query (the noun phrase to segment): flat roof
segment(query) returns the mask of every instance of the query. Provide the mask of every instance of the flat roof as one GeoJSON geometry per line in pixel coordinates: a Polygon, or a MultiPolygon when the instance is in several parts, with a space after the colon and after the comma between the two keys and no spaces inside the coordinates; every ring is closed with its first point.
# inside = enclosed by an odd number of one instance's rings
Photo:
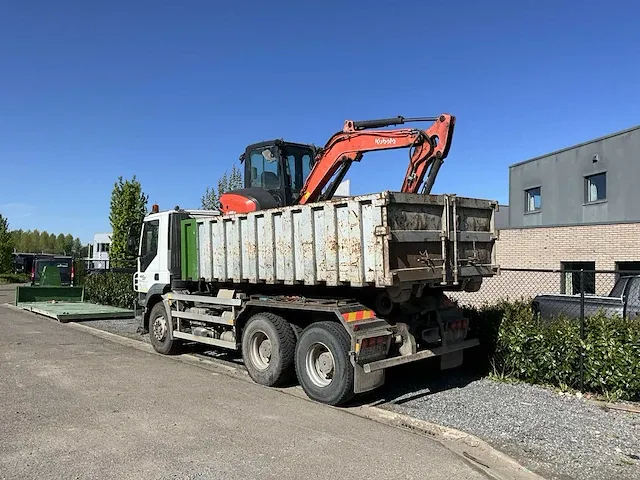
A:
{"type": "Polygon", "coordinates": [[[532,162],[554,155],[570,150],[594,143],[617,136],[621,135],[640,129],[640,125],[639,125],[620,131],[596,138],[588,141],[564,148],[542,155],[510,165],[509,168],[516,167],[528,163],[532,162]]]}

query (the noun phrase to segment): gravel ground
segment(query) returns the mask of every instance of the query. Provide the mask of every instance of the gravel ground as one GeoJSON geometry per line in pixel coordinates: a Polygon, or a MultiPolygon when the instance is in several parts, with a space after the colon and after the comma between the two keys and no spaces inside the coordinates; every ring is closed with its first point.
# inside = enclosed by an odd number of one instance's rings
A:
{"type": "Polygon", "coordinates": [[[511,455],[530,469],[549,479],[640,479],[640,415],[619,411],[605,410],[573,395],[561,395],[551,390],[525,384],[509,384],[486,379],[477,379],[461,374],[440,376],[412,388],[402,384],[401,378],[394,378],[383,396],[388,403],[379,406],[435,423],[458,429],[478,436],[500,450],[511,455]]]}
{"type": "Polygon", "coordinates": [[[105,331],[140,340],[148,341],[148,335],[141,335],[136,332],[140,321],[134,318],[128,319],[114,319],[94,320],[90,320],[75,322],[81,324],[105,331]]]}
{"type": "MultiPolygon", "coordinates": [[[[388,370],[386,386],[362,399],[382,407],[473,434],[487,441],[496,448],[511,455],[528,468],[548,479],[640,479],[640,415],[612,410],[605,410],[575,396],[562,395],[544,388],[522,384],[510,384],[477,377],[464,372],[438,372],[435,363],[428,361],[388,370]]],[[[148,336],[136,333],[138,322],[133,319],[120,320],[99,320],[78,322],[103,330],[148,342],[148,336]]],[[[240,356],[219,351],[211,351],[207,346],[196,346],[193,352],[241,365],[240,356]]]]}

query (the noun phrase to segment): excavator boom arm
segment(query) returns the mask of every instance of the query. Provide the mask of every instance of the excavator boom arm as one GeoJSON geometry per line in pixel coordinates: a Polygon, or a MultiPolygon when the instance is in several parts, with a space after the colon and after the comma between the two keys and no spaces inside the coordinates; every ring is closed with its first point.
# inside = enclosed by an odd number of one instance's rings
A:
{"type": "Polygon", "coordinates": [[[324,189],[337,172],[342,179],[353,161],[359,161],[364,153],[374,151],[410,148],[410,160],[401,191],[411,193],[417,193],[430,166],[432,172],[427,182],[428,190],[432,185],[440,163],[447,156],[450,146],[456,117],[447,114],[443,114],[438,117],[432,118],[408,119],[400,117],[388,119],[355,122],[347,119],[342,132],[335,133],[320,152],[300,194],[298,203],[303,204],[319,200],[324,189]],[[386,126],[402,124],[411,121],[424,121],[433,120],[433,124],[425,130],[407,128],[380,130],[376,129],[386,126]]]}

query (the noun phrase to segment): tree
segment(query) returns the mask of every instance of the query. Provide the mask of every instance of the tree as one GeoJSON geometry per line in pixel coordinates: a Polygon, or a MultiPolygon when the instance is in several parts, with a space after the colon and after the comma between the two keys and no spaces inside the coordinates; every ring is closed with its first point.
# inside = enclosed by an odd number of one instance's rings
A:
{"type": "Polygon", "coordinates": [[[19,230],[14,230],[10,232],[12,240],[13,248],[16,249],[20,250],[20,247],[23,243],[23,237],[24,233],[21,229],[19,230]]]}
{"type": "Polygon", "coordinates": [[[48,242],[49,244],[49,234],[46,230],[39,233],[39,250],[44,253],[48,253],[49,247],[48,242]]]}
{"type": "Polygon", "coordinates": [[[13,269],[13,259],[12,255],[13,251],[13,239],[9,227],[8,220],[0,214],[0,273],[10,273],[13,269]]]}
{"type": "Polygon", "coordinates": [[[239,168],[238,169],[234,163],[230,175],[225,171],[218,181],[218,186],[217,191],[212,187],[207,187],[204,194],[201,198],[201,205],[202,209],[211,210],[217,210],[219,207],[220,196],[226,192],[242,188],[243,184],[242,174],[239,168]]]}
{"type": "Polygon", "coordinates": [[[41,236],[39,229],[35,229],[31,234],[31,239],[32,249],[34,253],[39,253],[42,251],[41,236]]]}
{"type": "Polygon", "coordinates": [[[55,240],[56,238],[54,234],[50,234],[46,231],[43,231],[40,236],[40,247],[43,253],[55,253],[55,240]]]}
{"type": "Polygon", "coordinates": [[[83,250],[83,246],[80,239],[76,238],[72,240],[72,245],[71,249],[72,253],[75,257],[82,257],[83,250]]]}
{"type": "Polygon", "coordinates": [[[21,236],[21,242],[14,247],[21,252],[32,253],[36,251],[33,239],[33,235],[31,231],[25,231],[21,236]]]}
{"type": "Polygon", "coordinates": [[[74,243],[74,239],[72,235],[71,234],[67,234],[64,238],[64,249],[67,254],[71,254],[73,251],[74,243]]]}
{"type": "Polygon", "coordinates": [[[14,249],[19,252],[30,253],[41,253],[66,254],[64,255],[76,254],[81,251],[82,247],[78,238],[75,244],[74,237],[70,234],[60,234],[48,233],[47,231],[39,232],[37,229],[32,231],[14,230],[10,232],[11,234],[14,249]]]}
{"type": "Polygon", "coordinates": [[[111,209],[109,218],[112,230],[112,241],[109,254],[111,267],[129,267],[135,265],[128,251],[128,240],[131,235],[139,239],[143,221],[147,208],[148,197],[143,193],[141,185],[134,174],[133,179],[124,181],[120,175],[114,186],[111,198],[111,209]]]}
{"type": "Polygon", "coordinates": [[[58,235],[55,239],[55,253],[65,254],[69,254],[70,252],[65,251],[65,235],[63,234],[58,234],[58,235]]]}

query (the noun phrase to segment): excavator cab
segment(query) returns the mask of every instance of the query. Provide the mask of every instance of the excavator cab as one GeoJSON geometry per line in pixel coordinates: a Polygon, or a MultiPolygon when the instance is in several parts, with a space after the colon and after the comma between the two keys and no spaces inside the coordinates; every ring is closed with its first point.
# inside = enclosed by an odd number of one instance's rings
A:
{"type": "Polygon", "coordinates": [[[222,211],[227,213],[238,212],[248,212],[295,204],[314,164],[316,148],[312,145],[293,143],[280,140],[272,140],[249,145],[240,159],[244,166],[244,188],[226,193],[220,198],[222,211]]]}

